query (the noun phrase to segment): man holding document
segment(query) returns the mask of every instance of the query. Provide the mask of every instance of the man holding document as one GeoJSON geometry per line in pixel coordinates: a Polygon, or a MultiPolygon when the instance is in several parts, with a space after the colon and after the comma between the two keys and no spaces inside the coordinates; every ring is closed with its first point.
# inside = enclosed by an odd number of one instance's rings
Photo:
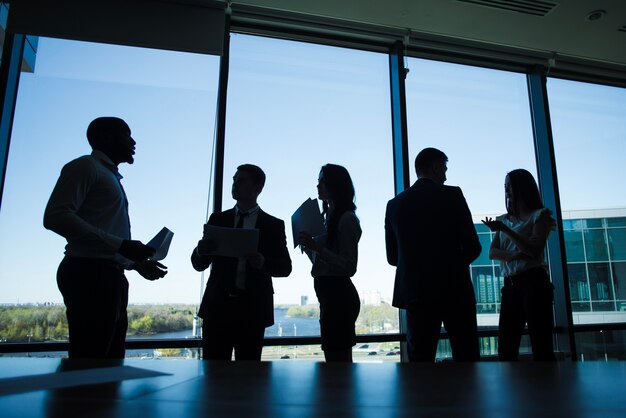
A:
{"type": "Polygon", "coordinates": [[[234,348],[236,360],[261,360],[265,328],[274,324],[274,311],[272,277],[287,277],[291,272],[292,266],[286,243],[284,222],[262,211],[256,201],[265,184],[265,174],[258,166],[245,164],[238,167],[233,179],[232,196],[236,203],[235,208],[212,214],[204,229],[204,234],[191,256],[192,265],[198,272],[212,266],[211,272],[198,314],[203,320],[203,359],[230,360],[234,348]]]}
{"type": "Polygon", "coordinates": [[[128,323],[126,310],[128,301],[128,282],[124,274],[125,270],[134,269],[147,280],[157,280],[167,273],[164,266],[153,259],[155,248],[131,239],[127,197],[121,183],[122,177],[117,169],[120,163],[133,164],[136,143],[131,136],[130,128],[122,119],[111,117],[101,117],[92,121],[87,130],[87,139],[94,152],[73,160],[65,165],[51,195],[44,214],[44,226],[67,239],[66,251],[57,273],[57,283],[65,304],[69,330],[69,358],[123,358],[125,354],[125,340],[128,323]]]}

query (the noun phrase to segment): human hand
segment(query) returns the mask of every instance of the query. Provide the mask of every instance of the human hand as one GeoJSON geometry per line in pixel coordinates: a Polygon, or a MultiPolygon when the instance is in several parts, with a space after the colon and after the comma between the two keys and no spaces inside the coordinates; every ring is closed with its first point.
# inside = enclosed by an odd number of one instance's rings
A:
{"type": "Polygon", "coordinates": [[[199,256],[209,255],[214,252],[215,252],[217,248],[217,244],[215,241],[207,239],[203,239],[198,242],[197,251],[199,256]]]}
{"type": "Polygon", "coordinates": [[[160,263],[155,260],[145,260],[143,261],[138,261],[133,265],[133,269],[137,271],[141,276],[148,280],[153,281],[163,277],[167,274],[167,267],[160,263]]]}
{"type": "Polygon", "coordinates": [[[257,252],[255,253],[248,254],[247,253],[246,258],[250,265],[254,268],[260,270],[263,268],[265,262],[265,258],[261,253],[257,252]]]}
{"type": "Polygon", "coordinates": [[[495,219],[492,219],[491,217],[487,217],[481,222],[485,225],[492,231],[495,232],[499,231],[503,231],[506,229],[506,225],[500,221],[495,219]]]}
{"type": "Polygon", "coordinates": [[[320,252],[321,251],[321,247],[311,236],[308,232],[304,231],[299,233],[298,238],[298,244],[305,248],[306,249],[316,252],[320,252]]]}
{"type": "Polygon", "coordinates": [[[132,261],[143,261],[147,259],[155,254],[156,250],[152,247],[145,245],[139,241],[135,240],[123,240],[121,245],[118,251],[121,255],[128,259],[132,261]]]}

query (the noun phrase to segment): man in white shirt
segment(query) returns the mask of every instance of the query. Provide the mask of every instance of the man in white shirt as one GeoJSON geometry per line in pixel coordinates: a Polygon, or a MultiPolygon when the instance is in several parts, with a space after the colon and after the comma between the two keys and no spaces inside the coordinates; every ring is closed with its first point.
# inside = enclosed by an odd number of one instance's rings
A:
{"type": "Polygon", "coordinates": [[[125,269],[134,269],[146,279],[155,280],[164,276],[166,267],[148,258],[154,254],[155,249],[140,242],[131,240],[127,198],[121,184],[122,177],[117,170],[120,163],[133,163],[136,143],[131,136],[130,128],[122,119],[111,117],[101,117],[92,121],[87,130],[87,138],[94,152],[71,161],[64,166],[46,207],[44,217],[44,226],[67,239],[66,251],[57,273],[57,282],[64,299],[69,330],[69,358],[123,358],[125,353],[125,338],[128,324],[126,311],[128,299],[128,282],[124,274],[125,269]]]}

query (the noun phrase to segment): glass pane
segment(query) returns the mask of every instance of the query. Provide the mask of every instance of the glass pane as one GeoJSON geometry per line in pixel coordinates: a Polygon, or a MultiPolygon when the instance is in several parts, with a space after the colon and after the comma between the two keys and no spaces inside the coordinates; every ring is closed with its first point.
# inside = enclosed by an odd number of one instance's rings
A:
{"type": "Polygon", "coordinates": [[[582,220],[574,219],[564,219],[563,222],[563,228],[566,230],[579,230],[583,228],[583,222],[582,220]]]}
{"type": "MultiPolygon", "coordinates": [[[[498,337],[493,336],[491,337],[480,337],[479,342],[481,357],[483,360],[487,359],[496,360],[498,357],[498,337]]],[[[452,361],[452,356],[450,344],[448,339],[440,339],[438,344],[436,360],[438,362],[452,361]]],[[[519,352],[521,360],[528,360],[532,359],[532,351],[529,335],[523,335],[521,339],[519,352]]]]}
{"type": "Polygon", "coordinates": [[[498,281],[494,274],[492,267],[472,267],[471,271],[475,294],[477,302],[477,313],[496,313],[496,302],[499,301],[499,295],[500,289],[498,285],[498,281]]]}
{"type": "MultiPolygon", "coordinates": [[[[525,168],[536,176],[536,167],[528,101],[526,76],[520,74],[418,59],[409,57],[408,64],[410,71],[406,79],[407,112],[409,140],[409,164],[413,167],[415,157],[420,150],[426,147],[434,147],[443,151],[449,158],[446,184],[460,186],[472,212],[476,228],[482,228],[480,220],[487,216],[496,216],[505,212],[504,181],[507,172],[517,168],[525,168]]],[[[490,242],[487,234],[481,237],[482,252],[475,264],[491,265],[488,255],[490,242]]],[[[499,323],[497,315],[479,314],[479,324],[495,326],[499,323]]],[[[411,181],[416,181],[416,174],[411,167],[410,174],[411,181]]],[[[487,312],[494,312],[490,306],[487,312]]]]}
{"type": "Polygon", "coordinates": [[[607,226],[610,227],[626,227],[626,217],[619,217],[617,218],[608,218],[607,221],[607,226]]]}
{"type": "Polygon", "coordinates": [[[613,299],[613,290],[611,282],[608,263],[588,263],[587,267],[589,274],[590,292],[592,301],[608,301],[613,299]]]}
{"type": "Polygon", "coordinates": [[[585,256],[582,231],[580,230],[574,231],[568,230],[564,230],[564,236],[566,251],[566,255],[568,262],[579,262],[585,260],[585,256]]]}
{"type": "Polygon", "coordinates": [[[489,259],[489,249],[491,242],[492,238],[491,234],[482,234],[478,234],[478,235],[482,249],[481,253],[477,259],[471,265],[487,265],[491,266],[493,261],[489,259]]]}
{"type": "Polygon", "coordinates": [[[600,330],[602,331],[582,332],[576,332],[575,335],[578,359],[581,361],[604,361],[617,360],[621,361],[626,360],[626,331],[620,330],[600,330]]]}
{"type": "Polygon", "coordinates": [[[626,228],[615,228],[613,229],[608,229],[609,244],[610,254],[612,260],[626,260],[626,228]]]}
{"type": "MultiPolygon", "coordinates": [[[[282,362],[289,361],[306,361],[325,362],[324,353],[321,349],[321,345],[304,345],[300,346],[266,346],[263,348],[262,361],[278,361],[282,362]]],[[[353,361],[357,363],[379,363],[383,362],[396,363],[400,362],[400,344],[397,340],[396,342],[366,343],[359,343],[352,349],[353,361]]]]}
{"type": "Polygon", "coordinates": [[[591,219],[586,219],[585,222],[585,227],[588,228],[602,228],[603,226],[603,219],[601,218],[593,218],[591,219]]]}
{"type": "Polygon", "coordinates": [[[224,209],[233,207],[235,203],[230,196],[231,177],[239,164],[250,163],[260,166],[268,176],[258,204],[266,212],[286,221],[288,245],[294,269],[289,277],[274,279],[275,316],[276,324],[266,330],[266,335],[279,335],[279,325],[283,336],[293,335],[289,322],[307,315],[311,328],[297,327],[297,335],[319,335],[317,299],[313,287],[310,260],[298,249],[294,249],[290,221],[292,213],[308,198],[316,198],[318,174],[322,165],[332,163],[343,165],[349,172],[355,185],[357,212],[363,233],[359,245],[358,273],[352,278],[362,301],[357,327],[359,333],[398,331],[398,311],[390,306],[395,270],[387,264],[383,223],[386,203],[394,195],[391,140],[388,55],[304,43],[233,34],[231,44],[225,160],[224,209]],[[281,315],[281,309],[293,314],[281,315]]]}
{"type": "Polygon", "coordinates": [[[604,230],[600,229],[600,230],[594,229],[596,230],[585,230],[584,233],[585,248],[587,260],[590,261],[608,261],[608,255],[607,242],[604,230]]]}
{"type": "Polygon", "coordinates": [[[615,262],[611,264],[617,302],[617,311],[626,311],[626,262],[615,262]]]}
{"type": "Polygon", "coordinates": [[[587,279],[586,266],[583,264],[568,263],[568,273],[570,285],[570,294],[572,302],[590,300],[589,285],[587,279]]]}
{"type": "MultiPolygon", "coordinates": [[[[44,209],[61,169],[68,161],[91,152],[85,134],[88,123],[98,116],[119,116],[127,121],[137,142],[137,152],[134,165],[121,164],[120,169],[128,198],[133,238],[147,242],[165,225],[175,233],[165,264],[169,267],[168,276],[156,282],[147,282],[135,272],[126,272],[130,285],[130,335],[148,334],[152,337],[189,337],[201,289],[199,274],[192,269],[189,260],[190,252],[198,238],[206,214],[219,62],[218,57],[156,50],[43,38],[39,42],[35,72],[21,74],[0,221],[0,302],[19,305],[30,310],[29,316],[36,317],[49,305],[63,310],[61,295],[56,286],[56,271],[63,254],[65,239],[43,228],[42,221],[44,209]]],[[[40,339],[66,339],[66,325],[55,315],[53,320],[42,320],[39,325],[47,330],[40,339]]]]}
{"type": "MultiPolygon", "coordinates": [[[[624,240],[618,232],[614,239],[606,225],[619,226],[620,221],[613,220],[626,218],[626,194],[615,192],[623,189],[626,176],[626,167],[623,163],[623,157],[626,153],[626,118],[626,89],[550,78],[547,83],[561,202],[564,218],[580,220],[585,228],[599,228],[584,232],[584,253],[580,235],[565,232],[567,263],[580,262],[587,263],[589,291],[592,302],[591,311],[616,311],[617,305],[613,302],[614,292],[610,269],[607,263],[595,263],[613,258],[613,253],[621,252],[620,244],[624,240]]],[[[573,317],[575,323],[603,322],[608,320],[606,315],[597,315],[592,312],[581,312],[573,317]]],[[[616,312],[609,321],[626,322],[626,313],[616,312]]],[[[572,305],[574,312],[580,311],[581,305],[572,305]]]]}

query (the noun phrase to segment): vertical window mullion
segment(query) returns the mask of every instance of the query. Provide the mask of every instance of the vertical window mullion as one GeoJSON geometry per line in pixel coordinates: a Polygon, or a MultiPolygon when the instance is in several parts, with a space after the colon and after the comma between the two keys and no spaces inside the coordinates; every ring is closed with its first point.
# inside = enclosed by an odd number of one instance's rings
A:
{"type": "MultiPolygon", "coordinates": [[[[389,54],[390,89],[391,105],[392,131],[393,162],[394,176],[394,193],[396,195],[404,190],[409,186],[408,145],[405,81],[406,74],[404,63],[403,44],[399,41],[394,44],[389,54]]],[[[406,313],[404,309],[399,309],[399,326],[401,334],[406,335],[407,329],[407,324],[406,313]]],[[[407,346],[405,341],[401,341],[401,362],[408,362],[407,346]]]]}
{"type": "Polygon", "coordinates": [[[225,16],[226,21],[225,23],[223,53],[220,59],[220,65],[218,95],[217,112],[216,116],[215,155],[215,165],[213,191],[213,212],[222,212],[224,169],[225,139],[226,119],[228,81],[230,56],[230,14],[228,10],[225,16]]]}
{"type": "Polygon", "coordinates": [[[555,156],[547,93],[545,72],[543,68],[538,68],[527,75],[527,80],[539,184],[543,200],[546,207],[550,208],[557,221],[557,230],[549,236],[547,244],[551,275],[555,289],[554,295],[555,307],[555,329],[559,351],[571,353],[572,360],[576,361],[576,351],[571,304],[564,239],[562,216],[558,186],[555,156]]]}

